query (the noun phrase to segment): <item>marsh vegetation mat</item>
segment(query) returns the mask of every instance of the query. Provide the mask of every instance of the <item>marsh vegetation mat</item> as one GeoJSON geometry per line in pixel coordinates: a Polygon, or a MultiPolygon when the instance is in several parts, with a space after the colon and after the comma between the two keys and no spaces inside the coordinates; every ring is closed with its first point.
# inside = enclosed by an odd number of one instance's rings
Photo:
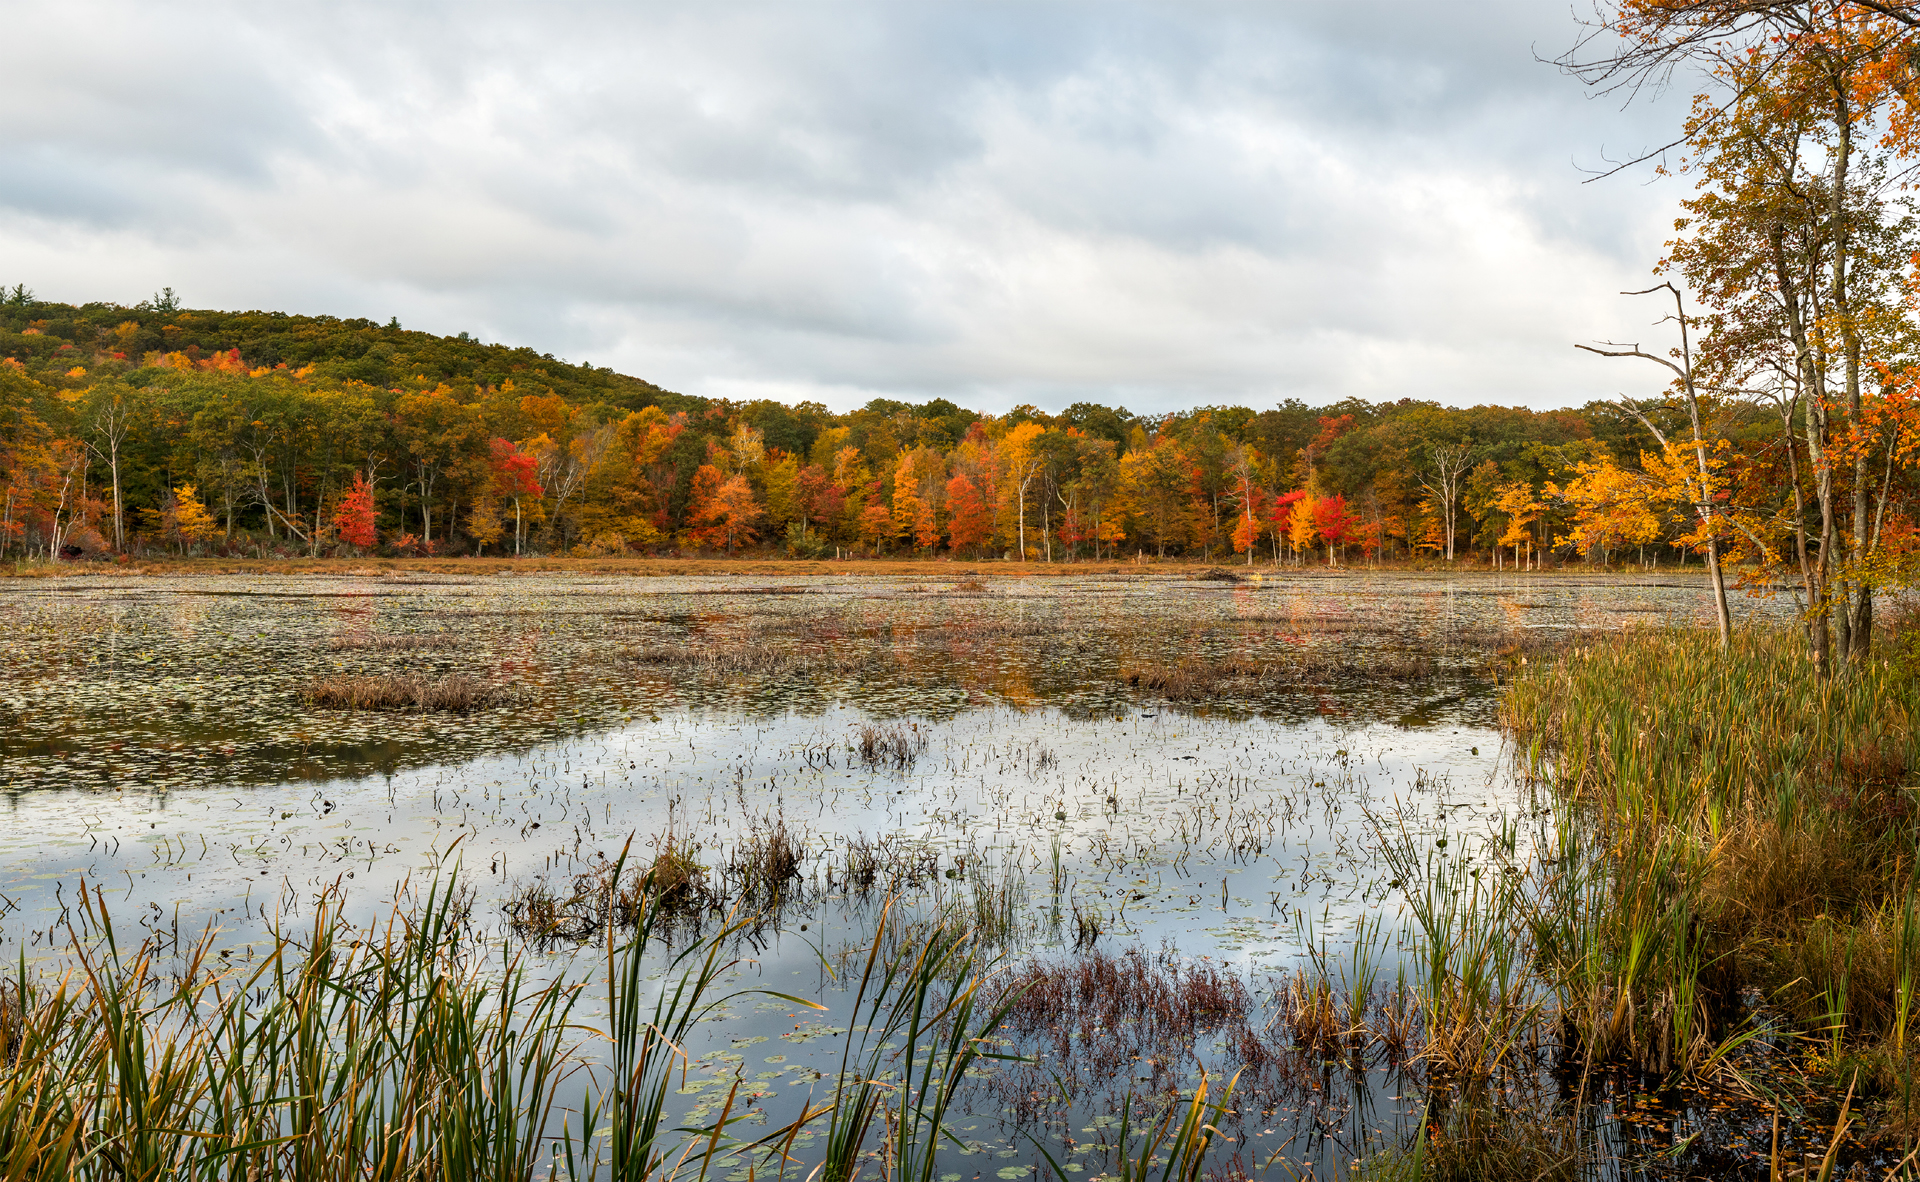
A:
{"type": "MultiPolygon", "coordinates": [[[[1709,618],[1704,587],[1685,581],[1356,575],[1232,582],[1098,575],[1076,578],[603,579],[580,577],[43,580],[0,586],[7,617],[0,727],[0,958],[54,972],[69,946],[79,884],[98,889],[122,926],[180,950],[211,925],[216,956],[243,964],[327,896],[361,922],[457,868],[463,937],[477,950],[530,956],[543,973],[593,975],[597,943],[619,924],[619,871],[677,857],[685,878],[668,951],[749,913],[728,978],[824,1002],[824,1014],[776,1000],[735,1001],[697,1031],[678,1116],[696,1124],[730,1103],[777,1127],[832,1078],[858,966],[890,897],[901,925],[964,921],[1003,959],[997,978],[1038,997],[1009,1021],[1006,1046],[1033,1063],[978,1067],[939,1182],[1027,1176],[1043,1165],[1027,1135],[1046,1130],[1067,1172],[1100,1175],[1127,1095],[1173,1096],[1207,1073],[1242,1076],[1223,1163],[1337,1172],[1417,1134],[1428,1096],[1405,1058],[1404,925],[1378,819],[1465,862],[1533,841],[1548,808],[1509,776],[1492,714],[1501,670],[1576,634],[1709,618]],[[1315,1033],[1302,968],[1367,983],[1361,1009],[1315,1033]]],[[[1711,1142],[1752,1132],[1702,1101],[1696,1116],[1711,1142]]]]}

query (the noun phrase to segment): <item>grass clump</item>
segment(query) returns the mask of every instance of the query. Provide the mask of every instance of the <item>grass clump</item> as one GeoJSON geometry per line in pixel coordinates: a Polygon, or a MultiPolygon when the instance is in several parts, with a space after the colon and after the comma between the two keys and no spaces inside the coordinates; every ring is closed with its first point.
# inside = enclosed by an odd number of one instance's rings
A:
{"type": "Polygon", "coordinates": [[[663,925],[697,926],[701,913],[718,902],[708,887],[707,870],[695,859],[700,847],[679,841],[671,833],[658,840],[652,861],[629,866],[625,858],[611,861],[604,859],[568,879],[558,889],[543,877],[516,886],[503,906],[511,930],[537,944],[583,943],[610,932],[633,932],[644,920],[663,925]]]}
{"type": "Polygon", "coordinates": [[[1914,1125],[1914,994],[1920,971],[1920,908],[1915,894],[1916,808],[1907,770],[1915,765],[1920,672],[1903,660],[1861,659],[1827,678],[1817,674],[1799,637],[1785,629],[1739,633],[1726,651],[1705,633],[1645,632],[1573,648],[1555,660],[1519,668],[1501,708],[1523,767],[1570,801],[1543,866],[1516,905],[1573,1047],[1589,1065],[1614,1062],[1665,1074],[1713,1075],[1758,1028],[1749,1021],[1756,1001],[1789,1032],[1804,1064],[1842,1086],[1857,1070],[1862,1093],[1879,1096],[1892,1124],[1914,1125]]]}
{"type": "Polygon", "coordinates": [[[502,697],[498,688],[469,675],[455,674],[435,679],[417,675],[354,675],[342,674],[314,679],[301,688],[300,699],[305,705],[341,709],[467,713],[493,706],[502,697]]]}
{"type": "Polygon", "coordinates": [[[732,851],[724,871],[729,895],[753,908],[771,908],[786,899],[790,884],[801,877],[802,848],[781,817],[770,822],[751,825],[746,839],[732,851]]]}

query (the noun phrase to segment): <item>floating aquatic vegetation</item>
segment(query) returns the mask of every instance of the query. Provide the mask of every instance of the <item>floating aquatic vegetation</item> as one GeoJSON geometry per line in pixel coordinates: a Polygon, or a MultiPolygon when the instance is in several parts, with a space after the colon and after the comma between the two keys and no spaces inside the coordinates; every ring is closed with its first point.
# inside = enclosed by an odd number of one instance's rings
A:
{"type": "Polygon", "coordinates": [[[1427,653],[1379,651],[1363,655],[1305,654],[1295,658],[1266,662],[1238,658],[1212,659],[1191,656],[1172,664],[1156,664],[1130,670],[1122,675],[1126,683],[1174,702],[1203,702],[1229,696],[1255,696],[1277,683],[1296,687],[1304,680],[1383,680],[1402,686],[1432,679],[1438,670],[1435,660],[1427,653]]]}
{"type": "Polygon", "coordinates": [[[326,649],[335,651],[409,652],[451,650],[458,646],[456,637],[449,633],[373,633],[349,632],[330,637],[326,643],[326,649]]]}

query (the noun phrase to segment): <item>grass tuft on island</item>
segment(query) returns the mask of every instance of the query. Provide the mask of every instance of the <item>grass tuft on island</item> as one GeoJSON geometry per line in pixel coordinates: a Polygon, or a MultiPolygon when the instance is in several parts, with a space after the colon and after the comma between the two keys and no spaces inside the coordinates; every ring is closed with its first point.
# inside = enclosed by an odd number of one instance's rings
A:
{"type": "Polygon", "coordinates": [[[457,674],[434,679],[418,675],[356,675],[342,674],[313,679],[300,690],[301,701],[312,706],[341,709],[468,713],[492,706],[500,699],[500,690],[470,675],[457,674]]]}

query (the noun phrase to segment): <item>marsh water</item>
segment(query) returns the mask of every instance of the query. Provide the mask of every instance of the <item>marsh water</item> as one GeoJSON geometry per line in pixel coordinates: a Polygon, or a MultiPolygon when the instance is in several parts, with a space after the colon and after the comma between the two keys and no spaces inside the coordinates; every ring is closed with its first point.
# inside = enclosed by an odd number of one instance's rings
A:
{"type": "MultiPolygon", "coordinates": [[[[859,962],[888,896],[901,916],[997,915],[991,942],[1003,975],[1094,955],[1141,957],[1171,971],[1229,974],[1253,997],[1255,1016],[1298,967],[1367,958],[1384,997],[1397,976],[1406,920],[1379,847],[1387,830],[1451,842],[1463,858],[1493,840],[1523,841],[1542,804],[1513,774],[1495,722],[1498,670],[1573,634],[1710,621],[1705,584],[1680,576],[1289,574],[1206,580],[1115,571],[1035,578],[957,568],[947,577],[598,578],[581,575],[83,578],[0,581],[8,638],[0,648],[0,962],[57,971],[82,882],[103,893],[118,925],[183,945],[209,929],[219,956],[243,962],[328,894],[365,921],[435,881],[460,883],[475,948],[587,980],[600,970],[596,943],[532,937],[511,922],[516,902],[672,840],[717,873],[731,849],[783,826],[804,856],[780,907],[736,937],[727,985],[808,997],[826,1010],[744,992],[701,1028],[678,1099],[690,1124],[712,1118],[729,1093],[769,1126],[790,1118],[837,1068],[859,962]],[[303,685],[349,673],[471,674],[502,691],[497,703],[468,714],[350,711],[302,705],[303,685]],[[856,848],[878,869],[865,884],[848,875],[856,848]],[[1235,670],[1200,682],[1169,674],[1235,670]]],[[[1174,1055],[1063,1082],[1033,1045],[1034,1067],[982,1069],[968,1092],[941,1182],[1046,1174],[1032,1138],[1043,1133],[1064,1171],[1093,1178],[1111,1167],[1110,1135],[1128,1093],[1175,1092],[1246,1057],[1205,1028],[1174,1055]]],[[[1417,1074],[1385,1053],[1247,1076],[1221,1156],[1249,1175],[1341,1177],[1358,1160],[1416,1137],[1426,1104],[1417,1074]]],[[[1660,1124],[1610,1110],[1621,1175],[1673,1169],[1673,1144],[1738,1163],[1766,1134],[1736,1112],[1704,1102],[1660,1124]]]]}

